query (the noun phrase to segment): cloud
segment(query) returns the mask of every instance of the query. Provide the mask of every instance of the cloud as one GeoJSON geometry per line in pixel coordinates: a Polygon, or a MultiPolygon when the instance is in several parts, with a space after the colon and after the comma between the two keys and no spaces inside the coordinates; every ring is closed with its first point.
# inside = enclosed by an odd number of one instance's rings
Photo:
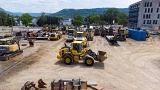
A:
{"type": "Polygon", "coordinates": [[[86,8],[93,8],[110,7],[116,7],[120,8],[124,7],[126,8],[131,4],[136,2],[140,0],[120,0],[122,1],[116,0],[84,0],[86,1],[78,0],[1,0],[0,5],[0,7],[8,11],[15,12],[53,12],[51,13],[56,12],[62,9],[67,8],[79,9],[86,8]]]}

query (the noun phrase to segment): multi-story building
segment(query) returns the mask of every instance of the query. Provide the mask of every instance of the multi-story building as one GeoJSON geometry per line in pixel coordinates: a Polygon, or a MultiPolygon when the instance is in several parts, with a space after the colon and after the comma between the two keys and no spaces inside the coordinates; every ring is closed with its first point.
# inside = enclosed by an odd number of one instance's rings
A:
{"type": "Polygon", "coordinates": [[[160,27],[160,0],[142,0],[140,1],[135,3],[129,6],[129,24],[130,22],[129,26],[132,28],[142,28],[155,29],[155,27],[160,27]]]}

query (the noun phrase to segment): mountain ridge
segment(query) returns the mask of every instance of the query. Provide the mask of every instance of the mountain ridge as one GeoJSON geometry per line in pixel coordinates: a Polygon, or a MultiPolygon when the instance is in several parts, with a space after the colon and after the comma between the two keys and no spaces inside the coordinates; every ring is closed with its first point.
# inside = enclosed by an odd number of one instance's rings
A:
{"type": "MultiPolygon", "coordinates": [[[[73,18],[75,14],[80,14],[85,17],[86,16],[93,14],[97,14],[100,15],[105,13],[109,8],[93,8],[89,9],[63,9],[55,13],[44,13],[47,15],[58,16],[62,16],[64,18],[73,18]]],[[[7,11],[2,8],[0,8],[0,11],[6,12],[8,14],[16,16],[20,16],[24,14],[25,13],[17,12],[13,12],[7,11]]],[[[127,14],[127,16],[129,11],[128,8],[116,8],[121,12],[123,12],[127,14]]],[[[42,16],[41,15],[41,13],[29,13],[31,16],[36,17],[42,16]]]]}

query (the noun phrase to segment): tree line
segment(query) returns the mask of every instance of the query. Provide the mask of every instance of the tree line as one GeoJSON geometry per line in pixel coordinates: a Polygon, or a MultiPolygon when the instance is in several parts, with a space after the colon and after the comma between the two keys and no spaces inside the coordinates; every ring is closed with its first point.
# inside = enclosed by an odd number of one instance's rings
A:
{"type": "MultiPolygon", "coordinates": [[[[92,25],[110,25],[117,24],[125,26],[127,26],[129,22],[128,21],[128,17],[125,13],[117,11],[119,10],[115,8],[111,8],[107,10],[104,14],[100,15],[95,14],[87,16],[88,17],[84,17],[84,21],[92,25]]],[[[79,26],[82,25],[83,21],[83,16],[82,16],[79,14],[78,14],[74,16],[73,21],[73,25],[79,26]],[[78,17],[80,18],[77,18],[78,17]]]]}
{"type": "MultiPolygon", "coordinates": [[[[107,10],[104,14],[100,15],[95,14],[84,17],[82,15],[78,14],[74,15],[72,22],[73,25],[76,26],[80,26],[85,22],[92,25],[97,25],[116,24],[127,26],[128,24],[128,16],[124,13],[117,11],[119,10],[115,8],[111,8],[107,10]]],[[[16,25],[20,24],[20,20],[21,21],[23,25],[27,26],[32,22],[33,18],[32,16],[27,13],[25,13],[21,16],[20,17],[18,16],[13,16],[1,11],[0,12],[0,26],[9,26],[16,25]],[[15,19],[16,17],[16,21],[15,19]]],[[[58,25],[60,24],[60,20],[64,18],[62,17],[57,17],[49,15],[45,15],[45,13],[42,13],[37,22],[38,27],[39,26],[50,25],[58,25]]]]}
{"type": "Polygon", "coordinates": [[[10,26],[19,25],[21,20],[22,22],[22,24],[26,26],[30,25],[28,24],[32,22],[33,17],[27,13],[23,14],[21,17],[17,16],[10,15],[2,11],[0,11],[0,26],[10,26]]]}

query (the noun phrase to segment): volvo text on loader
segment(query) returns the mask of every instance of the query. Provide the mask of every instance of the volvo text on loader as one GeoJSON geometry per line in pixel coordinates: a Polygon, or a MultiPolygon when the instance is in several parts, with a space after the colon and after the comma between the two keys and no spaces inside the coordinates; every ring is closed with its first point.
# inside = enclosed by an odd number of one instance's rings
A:
{"type": "Polygon", "coordinates": [[[64,63],[68,65],[73,64],[76,60],[77,62],[81,60],[82,61],[86,64],[84,65],[91,66],[95,63],[93,62],[96,61],[103,62],[106,58],[107,60],[107,56],[106,52],[102,51],[98,51],[98,54],[97,54],[90,49],[84,48],[83,45],[82,41],[75,41],[71,43],[71,46],[68,46],[65,44],[66,45],[59,50],[59,54],[57,56],[58,59],[63,61],[64,63]]]}

